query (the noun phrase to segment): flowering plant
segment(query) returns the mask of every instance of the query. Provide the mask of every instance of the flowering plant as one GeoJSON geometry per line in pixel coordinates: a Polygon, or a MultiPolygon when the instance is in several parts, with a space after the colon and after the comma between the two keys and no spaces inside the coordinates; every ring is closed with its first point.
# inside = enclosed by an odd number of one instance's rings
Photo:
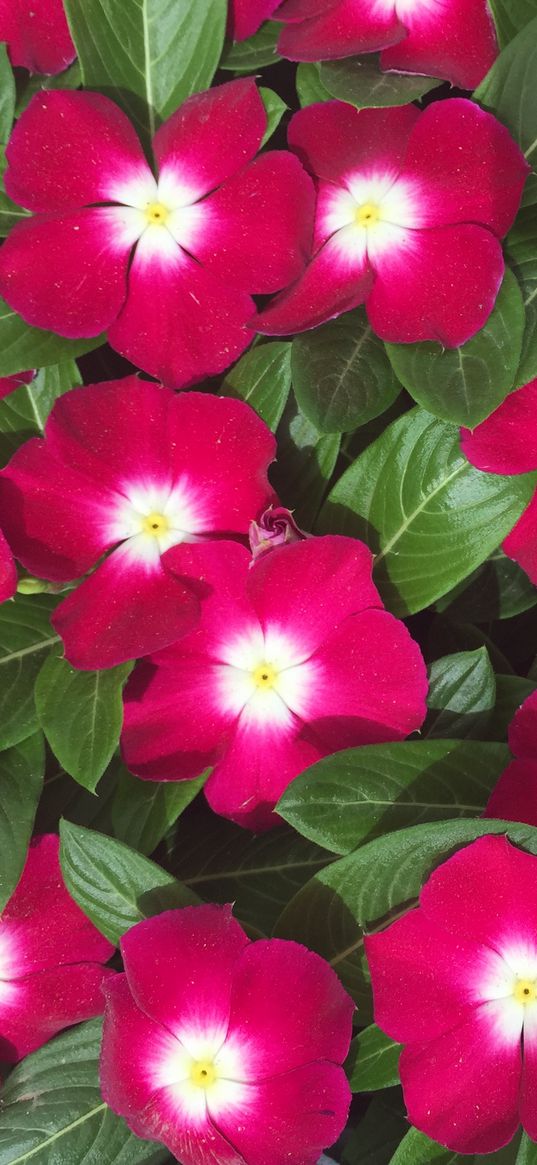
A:
{"type": "Polygon", "coordinates": [[[0,1165],[461,1165],[537,1165],[537,276],[537,0],[0,0],[0,504],[0,1165]]]}

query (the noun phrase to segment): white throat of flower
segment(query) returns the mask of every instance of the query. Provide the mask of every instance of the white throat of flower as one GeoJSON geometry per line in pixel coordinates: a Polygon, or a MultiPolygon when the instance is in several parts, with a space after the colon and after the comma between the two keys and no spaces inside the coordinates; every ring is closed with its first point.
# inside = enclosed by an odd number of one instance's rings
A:
{"type": "Polygon", "coordinates": [[[363,258],[366,254],[372,259],[395,246],[399,247],[411,237],[411,231],[424,222],[418,187],[410,181],[399,177],[396,172],[367,172],[357,171],[347,175],[344,185],[325,188],[321,194],[319,205],[319,230],[323,240],[334,236],[342,255],[351,258],[363,258]]]}
{"type": "Polygon", "coordinates": [[[499,954],[490,953],[484,973],[480,978],[478,989],[478,1001],[488,1008],[497,1037],[510,1043],[521,1038],[522,1034],[537,1036],[537,946],[533,948],[524,943],[506,945],[499,954]]]}
{"type": "Polygon", "coordinates": [[[195,1032],[181,1032],[175,1041],[167,1040],[165,1052],[154,1065],[149,1067],[156,1088],[167,1088],[178,1109],[194,1123],[205,1122],[208,1110],[212,1117],[242,1102],[246,1093],[245,1082],[250,1074],[247,1049],[241,1047],[224,1033],[202,1034],[195,1032]]]}
{"type": "Polygon", "coordinates": [[[289,638],[274,628],[263,633],[260,626],[221,645],[219,653],[220,662],[217,666],[217,680],[220,705],[225,711],[262,726],[274,725],[284,727],[292,722],[292,713],[301,716],[305,714],[309,692],[318,668],[313,660],[305,657],[303,650],[289,638]]]}
{"type": "Polygon", "coordinates": [[[157,182],[147,171],[138,178],[126,182],[119,180],[111,186],[112,197],[119,205],[107,208],[116,228],[118,238],[125,244],[139,243],[142,256],[150,257],[156,254],[164,259],[178,259],[180,252],[178,246],[187,250],[194,247],[201,230],[206,230],[211,214],[210,204],[200,198],[200,193],[187,182],[182,183],[174,171],[164,169],[157,182]]]}
{"type": "Polygon", "coordinates": [[[182,541],[196,541],[202,533],[204,526],[202,503],[194,487],[184,481],[169,485],[160,485],[131,482],[123,487],[123,496],[112,514],[107,516],[106,529],[108,537],[115,542],[122,543],[123,552],[148,565],[154,565],[165,551],[182,541]]]}

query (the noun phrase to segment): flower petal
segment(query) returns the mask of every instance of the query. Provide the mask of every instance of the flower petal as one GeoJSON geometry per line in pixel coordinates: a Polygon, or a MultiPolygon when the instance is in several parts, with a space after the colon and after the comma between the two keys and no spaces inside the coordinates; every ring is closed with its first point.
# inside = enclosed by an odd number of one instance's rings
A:
{"type": "MultiPolygon", "coordinates": [[[[154,180],[133,127],[124,113],[109,98],[97,93],[46,89],[35,96],[17,122],[6,149],[8,168],[5,175],[6,191],[15,202],[34,212],[50,212],[75,209],[93,203],[112,201],[131,203],[128,193],[156,189],[154,180]]],[[[51,0],[38,0],[48,6],[51,0]]]]}
{"type": "Polygon", "coordinates": [[[34,73],[53,75],[61,72],[75,59],[76,51],[70,33],[62,0],[0,0],[0,41],[7,42],[9,57],[13,66],[23,67],[34,73]]]}
{"type": "Polygon", "coordinates": [[[446,347],[456,347],[465,343],[484,326],[493,308],[504,273],[504,261],[500,243],[488,230],[473,224],[423,230],[403,230],[395,227],[393,244],[372,259],[376,274],[372,290],[366,302],[366,309],[372,328],[382,339],[392,342],[410,343],[425,340],[436,340],[446,347]]]}
{"type": "Polygon", "coordinates": [[[353,1001],[343,988],[332,968],[320,956],[293,942],[273,939],[254,943],[245,948],[237,964],[233,980],[229,1033],[231,1039],[250,1048],[257,1079],[274,1076],[316,1060],[330,1060],[341,1064],[348,1053],[352,1031],[353,1001]]]}
{"type": "Polygon", "coordinates": [[[152,1019],[161,1024],[189,1047],[208,1033],[222,1043],[228,1031],[232,985],[239,958],[250,942],[239,924],[233,917],[231,906],[207,905],[170,910],[143,921],[130,929],[121,940],[121,950],[129,986],[137,1005],[152,1019]]]}
{"type": "Polygon", "coordinates": [[[253,315],[254,305],[249,296],[222,283],[180,249],[170,236],[170,248],[164,253],[154,250],[147,233],[137,247],[130,270],[127,302],[119,317],[109,330],[109,343],[121,354],[144,370],[174,388],[183,387],[224,370],[249,346],[253,334],[244,326],[253,315]]]}
{"type": "Polygon", "coordinates": [[[537,827],[537,761],[533,759],[513,760],[502,773],[489,798],[484,815],[485,817],[526,823],[537,827]]]}
{"type": "Polygon", "coordinates": [[[441,4],[406,5],[403,20],[408,35],[393,47],[389,48],[382,54],[381,63],[384,69],[423,74],[448,80],[460,88],[474,90],[489,70],[499,53],[491,12],[485,0],[444,0],[441,4]]]}
{"type": "Polygon", "coordinates": [[[285,335],[315,327],[363,303],[371,291],[373,276],[365,253],[356,254],[352,247],[346,247],[343,230],[332,237],[321,249],[306,268],[301,278],[278,296],[250,322],[255,331],[269,335],[285,335]]]}
{"type": "Polygon", "coordinates": [[[188,98],[157,132],[153,142],[154,153],[159,167],[159,191],[162,183],[185,193],[185,202],[194,202],[238,172],[253,158],[260,146],[267,120],[264,106],[253,78],[240,78],[223,84],[188,98]]]}
{"type": "Polygon", "coordinates": [[[282,1160],[283,1154],[288,1165],[314,1165],[318,1160],[322,1150],[335,1142],[343,1129],[348,1115],[351,1094],[343,1069],[334,1064],[324,1062],[310,1064],[265,1081],[245,1086],[243,1104],[211,1114],[216,1127],[238,1151],[250,1165],[271,1165],[282,1160]]]}
{"type": "Polygon", "coordinates": [[[397,177],[400,167],[403,162],[408,141],[414,127],[422,115],[416,107],[411,105],[387,109],[358,110],[343,102],[333,100],[308,106],[292,116],[288,131],[289,146],[298,156],[310,172],[330,182],[338,182],[359,171],[374,169],[397,177]]]}
{"type": "Polygon", "coordinates": [[[427,676],[425,663],[417,643],[412,639],[403,622],[385,611],[371,610],[347,617],[315,652],[314,661],[318,674],[306,699],[307,719],[317,738],[322,741],[328,751],[336,751],[343,748],[403,739],[421,727],[426,714],[427,676]]]}
{"type": "Polygon", "coordinates": [[[526,572],[533,583],[537,585],[537,491],[520,518],[502,544],[502,548],[506,555],[516,561],[526,572]]]}
{"type": "Polygon", "coordinates": [[[466,939],[486,944],[496,950],[507,950],[525,943],[530,937],[532,946],[537,928],[537,863],[534,857],[511,845],[505,836],[483,836],[457,852],[432,873],[420,894],[420,905],[428,917],[462,940],[466,939]],[[460,908],[460,902],[464,900],[464,912],[460,908]]]}
{"type": "Polygon", "coordinates": [[[410,1045],[404,1049],[400,1061],[400,1071],[404,1097],[410,1122],[429,1137],[458,1153],[487,1153],[498,1149],[510,1141],[519,1126],[518,1106],[522,1064],[520,1036],[514,1041],[501,1040],[495,1033],[494,1015],[485,1004],[461,1026],[427,1043],[410,1045]]]}
{"type": "Polygon", "coordinates": [[[398,19],[394,4],[377,4],[362,0],[340,0],[321,6],[316,3],[298,5],[289,0],[277,14],[277,19],[294,21],[302,8],[304,18],[312,11],[311,19],[304,19],[298,24],[290,23],[281,33],[278,44],[278,51],[290,60],[313,61],[350,56],[366,52],[373,52],[399,41],[405,34],[404,26],[398,19]]]}
{"type": "Polygon", "coordinates": [[[232,40],[238,42],[250,37],[258,30],[262,23],[270,18],[278,6],[281,0],[231,0],[228,21],[228,34],[232,40]]]}
{"type": "Polygon", "coordinates": [[[210,213],[210,226],[194,247],[196,256],[220,278],[251,293],[268,293],[278,290],[300,275],[310,252],[315,200],[313,184],[296,157],[284,151],[274,151],[262,155],[210,196],[205,205],[210,213]]]}
{"type": "Polygon", "coordinates": [[[23,873],[15,890],[2,913],[1,937],[2,947],[7,944],[7,968],[5,964],[6,953],[3,948],[0,954],[3,967],[3,978],[18,979],[36,972],[54,970],[57,966],[86,962],[104,962],[111,957],[114,947],[93,925],[70,896],[63,881],[59,861],[59,839],[57,835],[49,834],[38,837],[31,843],[23,873]]]}
{"type": "Polygon", "coordinates": [[[537,692],[533,692],[527,698],[515,714],[509,726],[508,739],[510,749],[517,757],[537,759],[537,692]]]}
{"type": "Polygon", "coordinates": [[[13,555],[8,544],[0,530],[0,604],[11,598],[15,594],[17,583],[17,573],[14,561],[13,555]]]}
{"type": "Polygon", "coordinates": [[[468,460],[479,469],[500,474],[515,474],[528,472],[537,469],[537,378],[523,387],[509,394],[501,405],[484,421],[472,431],[461,429],[461,447],[468,460]]]}
{"type": "Polygon", "coordinates": [[[124,1117],[133,1132],[143,1139],[159,1139],[185,1165],[245,1165],[242,1158],[215,1128],[208,1116],[204,1102],[204,1111],[199,1104],[193,1114],[184,1103],[181,1091],[173,1082],[173,1065],[182,1047],[168,1030],[145,1015],[134,1003],[125,975],[117,975],[105,986],[106,1006],[100,1069],[100,1082],[103,1098],[113,1111],[124,1117]]]}
{"type": "Polygon", "coordinates": [[[34,378],[35,374],[35,370],[21,372],[11,377],[4,378],[0,378],[0,399],[2,399],[16,390],[24,384],[29,384],[34,378]]]}
{"type": "Polygon", "coordinates": [[[416,180],[420,186],[420,218],[433,227],[463,222],[485,225],[499,237],[503,237],[511,227],[518,211],[524,185],[530,169],[521,151],[506,128],[493,116],[480,108],[475,102],[460,98],[430,104],[417,120],[410,136],[402,170],[404,178],[416,180]]]}
{"type": "Polygon", "coordinates": [[[138,230],[128,216],[138,214],[130,208],[102,208],[31,218],[16,225],[0,249],[0,291],[9,304],[29,324],[54,331],[68,338],[92,337],[98,335],[116,319],[126,296],[128,259],[138,230]]]}
{"type": "Polygon", "coordinates": [[[0,986],[0,1057],[5,1061],[12,1062],[21,1059],[44,1044],[59,1031],[74,1024],[101,1015],[104,1009],[102,986],[104,981],[115,977],[115,973],[97,963],[82,962],[71,966],[62,966],[29,975],[24,979],[0,986]]]}
{"type": "Polygon", "coordinates": [[[167,646],[192,630],[199,618],[199,605],[195,596],[162,568],[159,557],[151,564],[134,555],[129,539],[98,566],[97,570],[63,600],[53,613],[52,624],[63,639],[66,657],[74,667],[85,670],[108,668],[167,646]]]}

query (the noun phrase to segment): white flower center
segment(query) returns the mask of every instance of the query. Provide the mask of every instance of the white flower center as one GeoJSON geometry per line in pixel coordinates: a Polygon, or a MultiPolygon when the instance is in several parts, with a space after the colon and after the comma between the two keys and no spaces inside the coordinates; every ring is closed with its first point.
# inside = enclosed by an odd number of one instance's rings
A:
{"type": "Polygon", "coordinates": [[[423,193],[415,182],[399,177],[396,171],[357,171],[348,173],[342,186],[324,185],[319,196],[317,231],[321,244],[333,236],[342,258],[362,260],[366,257],[374,261],[375,257],[392,248],[411,245],[413,231],[425,223],[423,193]]]}
{"type": "Polygon", "coordinates": [[[523,942],[507,945],[498,953],[490,951],[484,958],[483,968],[477,978],[475,1000],[487,1009],[495,1036],[503,1043],[511,1043],[519,1041],[524,1031],[524,1039],[534,1039],[537,1035],[537,949],[523,942]]]}
{"type": "Polygon", "coordinates": [[[318,665],[311,659],[307,659],[297,644],[274,629],[268,629],[265,634],[260,626],[232,641],[227,640],[220,648],[216,676],[221,707],[227,712],[259,725],[288,727],[292,722],[292,713],[302,718],[307,712],[308,695],[318,671],[318,665]]]}
{"type": "Polygon", "coordinates": [[[122,551],[130,556],[151,566],[156,564],[164,552],[182,541],[197,541],[205,527],[202,498],[190,483],[184,481],[169,485],[159,485],[143,483],[129,483],[123,487],[123,495],[112,514],[107,514],[105,520],[106,536],[113,542],[123,544],[122,551]]]}
{"type": "Polygon", "coordinates": [[[177,248],[193,249],[202,229],[206,230],[211,216],[210,204],[200,198],[200,193],[186,182],[182,184],[174,171],[164,169],[158,181],[146,170],[135,178],[127,181],[119,179],[110,183],[110,197],[117,205],[105,208],[116,228],[118,241],[129,244],[141,243],[143,255],[149,256],[157,254],[165,259],[177,260],[182,252],[177,248]]]}
{"type": "Polygon", "coordinates": [[[242,1103],[245,1097],[245,1083],[251,1075],[250,1055],[246,1046],[240,1046],[224,1032],[200,1033],[186,1030],[178,1033],[176,1037],[163,1033],[162,1045],[155,1047],[153,1063],[147,1065],[155,1089],[166,1088],[170,1098],[180,1113],[195,1123],[206,1121],[208,1111],[213,1117],[242,1103]]]}

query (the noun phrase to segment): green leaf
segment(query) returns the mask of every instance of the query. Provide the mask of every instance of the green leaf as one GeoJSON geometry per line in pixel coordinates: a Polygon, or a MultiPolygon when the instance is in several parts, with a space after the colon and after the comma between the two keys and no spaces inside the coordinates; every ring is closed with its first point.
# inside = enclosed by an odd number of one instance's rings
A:
{"type": "Polygon", "coordinates": [[[451,1151],[431,1140],[415,1128],[411,1128],[404,1137],[391,1160],[390,1165],[432,1165],[436,1163],[440,1165],[460,1165],[464,1162],[473,1161],[475,1157],[462,1156],[451,1151]]]}
{"type": "Polygon", "coordinates": [[[536,0],[489,0],[490,5],[496,26],[499,44],[502,49],[537,15],[537,5],[536,0]]]}
{"type": "Polygon", "coordinates": [[[320,871],[300,890],[281,915],[276,927],[278,936],[300,942],[318,952],[334,966],[345,987],[359,1003],[362,1023],[372,1007],[367,966],[363,952],[363,931],[385,918],[396,907],[409,908],[432,870],[459,848],[486,834],[506,834],[514,843],[537,855],[537,829],[527,825],[489,819],[473,819],[424,824],[388,833],[371,841],[320,871]]]}
{"type": "Polygon", "coordinates": [[[429,692],[427,702],[429,710],[425,731],[428,738],[471,738],[482,740],[487,738],[487,729],[496,701],[496,681],[487,650],[483,647],[473,651],[455,653],[432,662],[429,673],[429,692]]]}
{"type": "Polygon", "coordinates": [[[197,779],[163,782],[138,780],[123,767],[120,772],[117,787],[111,809],[111,817],[115,837],[141,853],[150,855],[168,831],[202,788],[209,770],[197,779]]]}
{"type": "Polygon", "coordinates": [[[44,660],[47,651],[60,640],[50,626],[50,616],[58,600],[44,595],[33,596],[17,595],[15,599],[0,606],[0,749],[9,748],[24,739],[39,728],[34,701],[34,682],[44,660]]]}
{"type": "Polygon", "coordinates": [[[455,349],[445,349],[435,341],[416,344],[386,344],[386,350],[396,376],[416,401],[439,418],[473,428],[491,414],[503,401],[514,385],[522,349],[525,320],[522,292],[512,272],[506,271],[494,310],[482,330],[462,347],[455,349]]]}
{"type": "Polygon", "coordinates": [[[322,532],[340,533],[364,539],[376,555],[375,579],[387,607],[398,616],[413,613],[431,604],[473,571],[498,546],[516,522],[535,491],[535,475],[504,476],[482,473],[470,466],[460,449],[458,428],[436,419],[422,409],[414,409],[399,418],[351,465],[331,491],[318,523],[322,532]]]}
{"type": "Polygon", "coordinates": [[[261,142],[262,147],[272,137],[288,107],[279,95],[269,88],[259,87],[259,93],[264,105],[267,118],[267,126],[261,142]]]}
{"type": "Polygon", "coordinates": [[[339,60],[321,62],[319,68],[320,81],[330,96],[353,105],[358,108],[389,107],[404,105],[419,98],[443,82],[433,78],[391,72],[387,73],[381,72],[378,55],[368,54],[363,56],[349,57],[339,60]]]}
{"type": "Polygon", "coordinates": [[[222,392],[226,395],[240,398],[248,403],[272,430],[276,429],[281,419],[289,395],[291,384],[291,343],[275,341],[257,345],[249,349],[226,375],[222,385],[222,392]]]}
{"type": "Polygon", "coordinates": [[[278,813],[304,836],[335,853],[346,854],[371,837],[423,822],[462,817],[474,817],[482,812],[495,784],[510,758],[508,748],[502,744],[468,741],[427,739],[423,740],[363,746],[342,751],[319,761],[297,777],[289,786],[278,803],[278,813]]]}
{"type": "Polygon", "coordinates": [[[281,59],[277,53],[277,43],[282,26],[274,22],[265,22],[253,36],[239,43],[226,43],[218,68],[240,74],[249,74],[276,63],[281,59]]]}
{"type": "Polygon", "coordinates": [[[34,96],[43,90],[66,89],[78,89],[81,84],[81,72],[79,63],[77,59],[69,68],[58,74],[53,75],[29,74],[24,69],[17,73],[16,80],[17,96],[15,112],[16,118],[20,117],[34,96]]]}
{"type": "Polygon", "coordinates": [[[292,510],[299,525],[305,529],[312,527],[325,494],[339,454],[341,439],[339,434],[320,434],[304,415],[291,397],[284,412],[278,431],[278,457],[272,472],[272,479],[283,504],[292,510]]]}
{"type": "Polygon", "coordinates": [[[28,216],[28,212],[23,209],[12,202],[4,191],[0,188],[0,237],[5,237],[16,224],[28,216]]]}
{"type": "Polygon", "coordinates": [[[63,364],[41,369],[29,385],[24,384],[0,401],[0,455],[7,461],[18,446],[30,437],[42,433],[49,414],[56,400],[68,390],[81,383],[80,373],[75,361],[68,361],[63,364]]]}
{"type": "Polygon", "coordinates": [[[365,1115],[354,1128],[346,1129],[341,1151],[341,1165],[389,1165],[393,1152],[408,1128],[408,1121],[405,1112],[400,1089],[393,1088],[378,1094],[368,1104],[365,1115]]]}
{"type": "Polygon", "coordinates": [[[0,377],[9,377],[23,370],[34,368],[40,368],[74,359],[101,346],[104,342],[104,336],[75,340],[70,340],[55,334],[30,326],[2,300],[0,300],[0,377]]]}
{"type": "Polygon", "coordinates": [[[518,1154],[516,1158],[516,1165],[537,1165],[537,1144],[529,1138],[527,1134],[523,1131],[518,1154]]]}
{"type": "Polygon", "coordinates": [[[167,1152],[154,1142],[141,1141],[130,1132],[123,1120],[115,1115],[101,1099],[98,1074],[102,1022],[96,1018],[61,1035],[22,1061],[11,1073],[2,1092],[0,1115],[0,1165],[82,1165],[161,1165],[169,1159],[167,1152]]]}
{"type": "Polygon", "coordinates": [[[293,386],[298,403],[305,417],[322,433],[347,432],[365,424],[389,408],[399,393],[400,387],[387,359],[383,344],[372,332],[362,308],[345,314],[337,320],[295,337],[292,344],[292,374],[293,386]]]}
{"type": "Polygon", "coordinates": [[[179,821],[170,843],[169,865],[174,874],[186,885],[208,900],[223,903],[234,901],[237,916],[244,922],[270,935],[275,922],[288,902],[307,881],[330,860],[329,855],[314,844],[301,837],[292,829],[284,827],[254,837],[247,831],[215,815],[200,798],[179,821]]]}
{"type": "Polygon", "coordinates": [[[154,133],[160,122],[170,116],[187,97],[209,87],[216,71],[223,46],[227,9],[226,0],[128,0],[65,0],[65,5],[82,72],[82,81],[86,87],[109,92],[136,124],[145,140],[154,133]]]}
{"type": "Polygon", "coordinates": [[[316,102],[331,100],[331,95],[326,88],[321,82],[320,77],[319,65],[316,63],[299,63],[296,74],[296,88],[300,106],[304,107],[316,102]]]}
{"type": "Polygon", "coordinates": [[[10,135],[14,117],[16,92],[15,91],[15,83],[5,44],[0,43],[0,142],[6,142],[10,135]]]}
{"type": "Polygon", "coordinates": [[[474,97],[483,107],[496,115],[507,127],[524,152],[532,168],[537,160],[537,106],[534,93],[533,79],[537,70],[537,16],[535,16],[503,50],[487,75],[475,91],[474,97]]]}
{"type": "Polygon", "coordinates": [[[353,1092],[371,1092],[390,1087],[399,1083],[399,1072],[398,1068],[401,1045],[395,1043],[375,1025],[371,1025],[360,1033],[352,1042],[348,1061],[346,1067],[350,1085],[353,1092]]]}
{"type": "Polygon", "coordinates": [[[522,290],[526,322],[519,365],[516,376],[517,387],[526,384],[537,375],[537,205],[521,211],[513,228],[506,241],[507,252],[522,290]]]}
{"type": "Polygon", "coordinates": [[[443,612],[449,609],[449,617],[470,622],[483,622],[498,619],[509,619],[530,609],[537,604],[537,589],[520,566],[499,549],[469,577],[437,602],[437,610],[443,612]]]}
{"type": "Polygon", "coordinates": [[[130,662],[111,669],[96,671],[80,671],[75,669],[63,658],[53,653],[45,662],[36,680],[35,696],[38,719],[51,748],[64,770],[86,789],[93,791],[111,759],[119,740],[123,717],[122,688],[133,666],[130,662]]]}
{"type": "Polygon", "coordinates": [[[108,939],[117,944],[122,934],[142,919],[171,908],[196,904],[200,901],[195,894],[183,886],[158,866],[123,843],[104,835],[63,820],[60,824],[60,860],[67,889],[83,911],[108,939]]]}
{"type": "Polygon", "coordinates": [[[13,747],[0,753],[0,913],[16,887],[24,866],[42,786],[45,764],[44,742],[41,733],[36,733],[13,747]]]}

